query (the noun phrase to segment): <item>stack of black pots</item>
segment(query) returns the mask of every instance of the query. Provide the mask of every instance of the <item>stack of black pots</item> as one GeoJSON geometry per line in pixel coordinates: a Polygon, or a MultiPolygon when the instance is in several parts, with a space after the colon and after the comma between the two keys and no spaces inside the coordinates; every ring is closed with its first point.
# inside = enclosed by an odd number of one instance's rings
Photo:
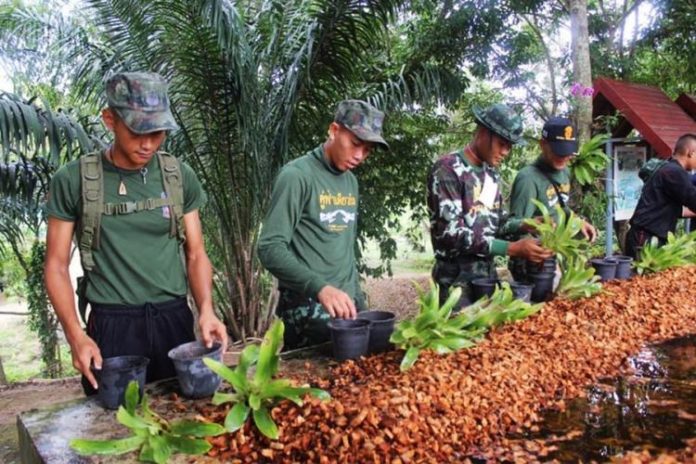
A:
{"type": "Polygon", "coordinates": [[[389,339],[394,330],[395,322],[395,314],[387,311],[366,311],[358,314],[357,320],[349,320],[335,319],[329,322],[329,326],[333,348],[334,358],[340,361],[359,358],[361,356],[383,352],[393,348],[389,339]]]}

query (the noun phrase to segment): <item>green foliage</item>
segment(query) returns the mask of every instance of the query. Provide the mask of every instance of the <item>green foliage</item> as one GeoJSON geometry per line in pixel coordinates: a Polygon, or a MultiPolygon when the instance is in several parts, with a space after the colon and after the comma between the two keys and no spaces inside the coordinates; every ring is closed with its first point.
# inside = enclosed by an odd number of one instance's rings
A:
{"type": "Polygon", "coordinates": [[[572,300],[591,296],[601,292],[602,286],[599,282],[599,277],[595,275],[595,268],[586,266],[586,262],[582,260],[572,260],[565,265],[559,285],[556,291],[556,295],[572,300]]]}
{"type": "Polygon", "coordinates": [[[431,349],[440,354],[446,354],[474,346],[489,329],[498,325],[522,319],[537,312],[543,305],[531,305],[515,298],[508,284],[504,282],[491,297],[484,297],[472,305],[462,309],[460,313],[451,317],[453,309],[460,299],[462,291],[460,287],[453,287],[445,303],[439,306],[439,287],[431,281],[430,291],[426,293],[416,285],[419,295],[419,311],[414,319],[402,321],[396,327],[390,341],[406,351],[400,366],[401,371],[407,371],[414,365],[423,349],[431,349]]]}
{"type": "Polygon", "coordinates": [[[593,184],[606,167],[609,160],[608,156],[604,152],[604,145],[609,136],[605,134],[600,134],[593,137],[580,145],[577,156],[574,159],[570,166],[571,177],[580,185],[584,186],[593,184]]]}
{"type": "Polygon", "coordinates": [[[548,209],[539,201],[532,199],[532,201],[536,207],[542,214],[542,222],[538,223],[533,219],[525,219],[525,224],[535,227],[539,237],[542,246],[560,255],[563,260],[570,261],[586,260],[586,254],[588,246],[588,241],[581,237],[581,233],[583,221],[579,218],[571,211],[567,214],[559,205],[555,205],[555,212],[556,218],[554,219],[548,209]]]}
{"type": "Polygon", "coordinates": [[[592,267],[587,267],[588,254],[590,249],[588,241],[583,238],[581,233],[583,221],[572,212],[566,213],[559,205],[555,205],[556,221],[551,215],[546,207],[536,200],[532,200],[544,218],[540,224],[531,219],[526,219],[525,223],[534,226],[539,234],[541,245],[555,252],[559,260],[562,275],[556,293],[571,300],[591,296],[600,292],[602,287],[592,267]]]}
{"type": "Polygon", "coordinates": [[[169,422],[154,412],[150,407],[145,393],[139,399],[139,387],[137,381],[131,381],[127,388],[125,396],[125,406],[120,406],[116,416],[118,422],[130,429],[131,435],[122,439],[105,440],[74,439],[70,441],[71,448],[83,455],[91,455],[96,454],[103,455],[122,454],[140,449],[139,460],[145,462],[166,463],[173,453],[181,453],[193,455],[201,455],[206,453],[211,449],[211,445],[203,438],[220,435],[225,432],[225,428],[218,424],[187,420],[181,420],[169,422]]]}
{"type": "Polygon", "coordinates": [[[43,270],[46,251],[46,243],[37,240],[32,247],[27,276],[27,300],[29,313],[28,326],[37,335],[41,344],[41,356],[44,366],[46,377],[55,378],[62,376],[62,366],[60,358],[60,349],[58,337],[58,326],[59,322],[49,302],[44,283],[44,275],[43,270]]]}
{"type": "Polygon", "coordinates": [[[439,287],[431,280],[430,285],[430,291],[426,293],[416,284],[419,296],[418,300],[419,311],[415,318],[398,323],[389,341],[406,351],[400,367],[401,371],[405,371],[411,368],[416,362],[421,351],[425,349],[432,349],[441,354],[455,351],[475,345],[475,340],[484,333],[485,329],[464,330],[455,320],[450,318],[453,309],[460,299],[462,291],[461,287],[452,287],[447,300],[441,307],[439,303],[439,287]]]}
{"type": "Polygon", "coordinates": [[[514,322],[528,317],[538,312],[543,306],[543,304],[531,304],[515,298],[510,286],[507,282],[502,282],[500,286],[494,291],[493,295],[483,297],[473,304],[465,308],[454,318],[460,320],[460,324],[466,328],[483,329],[487,330],[502,324],[514,322]]]}
{"type": "Polygon", "coordinates": [[[640,253],[639,259],[636,260],[635,265],[638,274],[644,275],[663,271],[675,267],[683,266],[689,264],[696,264],[696,230],[688,234],[676,235],[670,232],[668,235],[667,241],[663,246],[659,246],[657,239],[653,239],[650,243],[646,243],[643,247],[640,253]]]}
{"type": "Polygon", "coordinates": [[[281,320],[276,320],[266,333],[261,345],[248,345],[242,352],[239,363],[234,370],[217,361],[208,358],[204,359],[205,364],[229,383],[234,388],[234,393],[216,392],[212,400],[215,405],[234,403],[225,420],[225,428],[232,433],[242,427],[251,412],[255,424],[260,432],[272,440],[278,439],[278,429],[270,414],[272,407],[279,401],[286,399],[292,401],[300,407],[303,402],[302,397],[307,394],[323,399],[331,397],[326,391],[316,388],[292,386],[290,380],[274,378],[279,366],[279,354],[285,326],[281,320]],[[255,366],[256,370],[250,379],[249,370],[255,366]]]}

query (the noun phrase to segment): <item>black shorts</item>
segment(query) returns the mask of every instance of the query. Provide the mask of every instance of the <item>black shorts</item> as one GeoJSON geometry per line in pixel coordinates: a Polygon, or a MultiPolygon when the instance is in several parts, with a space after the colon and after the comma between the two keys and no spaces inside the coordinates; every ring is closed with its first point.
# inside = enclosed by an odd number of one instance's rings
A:
{"type": "MultiPolygon", "coordinates": [[[[164,303],[149,303],[139,306],[131,306],[90,303],[91,309],[87,326],[87,333],[96,343],[100,349],[102,358],[126,355],[141,355],[150,359],[147,369],[146,382],[172,377],[176,375],[173,364],[167,355],[169,350],[181,344],[195,340],[193,325],[195,320],[184,296],[164,303]]],[[[97,394],[83,375],[82,386],[87,395],[97,394]]]]}

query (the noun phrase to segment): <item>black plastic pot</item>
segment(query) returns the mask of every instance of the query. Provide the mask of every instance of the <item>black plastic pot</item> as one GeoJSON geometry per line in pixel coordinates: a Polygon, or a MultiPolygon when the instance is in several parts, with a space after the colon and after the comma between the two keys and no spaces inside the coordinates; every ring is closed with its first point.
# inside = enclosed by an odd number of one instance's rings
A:
{"type": "Polygon", "coordinates": [[[476,278],[478,279],[473,279],[470,283],[471,292],[473,301],[477,301],[484,296],[491,296],[494,292],[497,286],[499,286],[499,280],[492,278],[476,278]]]}
{"type": "Polygon", "coordinates": [[[541,262],[537,262],[527,261],[526,267],[528,272],[535,274],[541,272],[555,272],[557,265],[557,261],[555,256],[546,259],[541,262]]]}
{"type": "Polygon", "coordinates": [[[340,361],[357,358],[368,353],[370,330],[371,321],[362,319],[350,320],[336,319],[332,319],[328,324],[331,334],[333,348],[334,358],[340,361]]]}
{"type": "Polygon", "coordinates": [[[220,384],[221,378],[207,367],[202,360],[207,357],[220,362],[222,359],[222,346],[218,343],[213,344],[212,348],[207,348],[202,342],[198,341],[188,342],[171,349],[168,353],[169,358],[173,361],[177,374],[178,381],[183,395],[190,398],[201,398],[210,396],[214,394],[220,384]]]}
{"type": "Polygon", "coordinates": [[[591,264],[595,269],[596,273],[600,278],[602,282],[614,279],[616,276],[617,265],[617,261],[611,258],[607,258],[603,259],[592,259],[591,264]]]}
{"type": "Polygon", "coordinates": [[[515,298],[526,302],[530,302],[532,293],[534,288],[534,284],[530,283],[510,282],[510,286],[513,294],[515,298]]]}
{"type": "Polygon", "coordinates": [[[553,296],[553,288],[555,272],[542,272],[529,274],[530,281],[534,286],[531,293],[531,302],[542,302],[551,300],[553,296]]]}
{"type": "Polygon", "coordinates": [[[129,383],[133,380],[137,380],[142,395],[146,377],[146,369],[150,360],[142,356],[119,356],[103,359],[101,370],[93,369],[98,385],[97,398],[104,408],[111,409],[117,409],[120,405],[124,403],[124,394],[129,383]]]}
{"type": "Polygon", "coordinates": [[[369,353],[379,353],[391,349],[393,345],[389,343],[389,339],[394,330],[395,320],[395,314],[387,311],[373,311],[362,312],[358,314],[358,320],[368,320],[371,324],[369,330],[369,338],[368,349],[369,353]]]}
{"type": "Polygon", "coordinates": [[[611,258],[617,261],[616,273],[615,278],[618,279],[629,279],[632,275],[632,266],[633,258],[626,256],[616,255],[611,258]]]}

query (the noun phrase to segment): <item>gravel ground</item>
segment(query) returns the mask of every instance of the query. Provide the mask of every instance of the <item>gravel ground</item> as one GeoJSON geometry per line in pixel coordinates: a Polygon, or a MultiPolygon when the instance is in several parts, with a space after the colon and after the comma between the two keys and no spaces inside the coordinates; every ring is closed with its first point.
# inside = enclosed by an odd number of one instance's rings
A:
{"type": "MultiPolygon", "coordinates": [[[[505,435],[534,428],[544,408],[564,409],[567,400],[584,394],[585,387],[627,368],[624,361],[644,345],[696,332],[696,267],[686,267],[655,275],[607,284],[603,294],[578,301],[554,300],[529,319],[494,329],[478,346],[443,357],[426,351],[410,371],[402,373],[397,369],[404,352],[396,351],[340,364],[328,379],[314,379],[318,385],[330,391],[333,399],[327,403],[309,398],[302,408],[286,402],[275,408],[272,415],[282,429],[280,441],[271,443],[248,424],[237,433],[215,438],[216,454],[234,462],[339,462],[420,463],[467,462],[469,456],[484,456],[491,462],[543,462],[552,445],[542,442],[517,442],[506,440],[505,435]]],[[[686,449],[674,460],[662,462],[694,462],[693,450],[686,449]]],[[[223,421],[225,409],[204,411],[211,419],[223,421]]],[[[395,298],[412,301],[407,284],[395,298]]]]}

